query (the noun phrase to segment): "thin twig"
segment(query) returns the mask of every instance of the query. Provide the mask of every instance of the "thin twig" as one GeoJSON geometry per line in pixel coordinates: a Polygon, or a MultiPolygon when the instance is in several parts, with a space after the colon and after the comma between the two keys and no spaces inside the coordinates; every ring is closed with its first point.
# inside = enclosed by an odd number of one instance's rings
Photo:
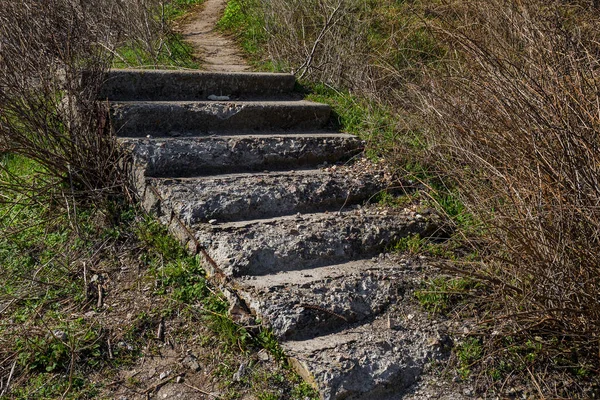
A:
{"type": "Polygon", "coordinates": [[[10,387],[11,382],[14,372],[17,362],[16,358],[12,365],[10,373],[6,383],[6,386],[0,395],[1,396],[8,394],[10,387]]]}
{"type": "Polygon", "coordinates": [[[200,393],[213,397],[216,399],[219,399],[219,397],[212,393],[208,392],[186,383],[187,382],[183,382],[184,385],[199,392],[200,393]]]}

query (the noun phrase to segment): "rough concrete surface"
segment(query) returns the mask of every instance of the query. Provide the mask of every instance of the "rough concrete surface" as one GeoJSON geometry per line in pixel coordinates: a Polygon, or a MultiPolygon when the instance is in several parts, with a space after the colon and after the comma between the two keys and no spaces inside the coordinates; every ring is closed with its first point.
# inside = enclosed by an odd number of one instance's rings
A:
{"type": "Polygon", "coordinates": [[[217,73],[201,71],[157,70],[117,70],[111,72],[106,78],[99,98],[109,98],[113,101],[180,101],[184,100],[205,101],[209,100],[209,96],[225,96],[233,100],[242,100],[250,98],[267,98],[274,96],[294,97],[293,92],[295,81],[294,76],[289,74],[261,73],[250,74],[236,73],[217,73]]]}
{"type": "Polygon", "coordinates": [[[215,225],[205,224],[193,226],[198,241],[206,247],[223,272],[231,276],[252,275],[264,275],[276,272],[315,267],[347,261],[376,254],[400,238],[419,233],[424,235],[437,229],[431,221],[419,214],[411,212],[388,213],[384,210],[379,211],[376,207],[360,207],[352,210],[329,213],[314,213],[250,221],[233,222],[215,225]]]}
{"type": "Polygon", "coordinates": [[[187,224],[195,224],[215,220],[220,223],[233,221],[275,217],[290,214],[315,212],[325,209],[331,211],[344,209],[345,204],[355,204],[367,200],[388,186],[382,179],[374,179],[375,174],[363,172],[352,174],[352,168],[342,166],[332,170],[320,169],[232,174],[207,177],[203,179],[175,179],[169,178],[155,179],[151,182],[157,189],[169,208],[176,211],[181,219],[187,224]]]}
{"type": "Polygon", "coordinates": [[[322,104],[305,101],[218,102],[212,101],[178,102],[113,102],[111,108],[111,117],[114,122],[114,129],[122,137],[145,137],[149,135],[155,137],[173,136],[172,137],[207,135],[223,132],[250,133],[260,131],[279,131],[305,129],[310,130],[320,130],[329,122],[330,108],[322,104]]]}
{"type": "MultiPolygon", "coordinates": [[[[151,101],[114,104],[112,118],[116,129],[137,120],[130,128],[117,130],[124,148],[132,153],[136,186],[144,207],[154,212],[189,249],[206,251],[206,268],[221,281],[232,303],[232,317],[248,322],[256,318],[272,328],[296,370],[318,390],[323,400],[354,399],[419,399],[432,398],[463,399],[453,386],[444,386],[431,377],[431,364],[449,354],[445,322],[435,321],[418,308],[412,293],[419,284],[418,278],[428,266],[419,261],[381,255],[398,239],[412,234],[434,235],[440,224],[436,215],[418,204],[394,209],[367,201],[389,185],[390,174],[361,158],[363,141],[351,135],[313,129],[327,125],[328,106],[312,104],[289,118],[290,103],[279,94],[268,102],[217,102],[197,101],[165,102],[151,101]],[[232,121],[243,112],[244,117],[230,126],[217,121],[232,121]],[[253,315],[242,314],[248,308],[253,315]],[[243,133],[254,129],[252,136],[243,133]]],[[[255,82],[241,87],[257,85],[257,76],[245,74],[255,82]]],[[[135,95],[112,90],[125,98],[135,95]]],[[[164,80],[164,74],[156,73],[157,81],[164,80]]]]}
{"type": "Polygon", "coordinates": [[[335,134],[291,134],[219,136],[161,139],[120,139],[124,146],[131,151],[136,162],[142,166],[149,177],[189,177],[252,171],[279,170],[290,168],[306,167],[310,165],[347,160],[359,153],[363,146],[363,142],[357,138],[349,135],[335,134]]]}

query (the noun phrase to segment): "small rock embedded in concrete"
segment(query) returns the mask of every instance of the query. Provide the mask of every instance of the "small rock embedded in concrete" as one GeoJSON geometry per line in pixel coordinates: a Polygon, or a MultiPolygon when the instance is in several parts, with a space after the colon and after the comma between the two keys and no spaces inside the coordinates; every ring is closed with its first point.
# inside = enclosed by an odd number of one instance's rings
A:
{"type": "Polygon", "coordinates": [[[267,362],[271,359],[270,354],[264,349],[262,349],[262,350],[258,352],[257,356],[260,361],[267,362]]]}
{"type": "Polygon", "coordinates": [[[213,94],[208,96],[208,99],[214,101],[229,101],[230,99],[230,97],[228,96],[218,96],[213,94]]]}

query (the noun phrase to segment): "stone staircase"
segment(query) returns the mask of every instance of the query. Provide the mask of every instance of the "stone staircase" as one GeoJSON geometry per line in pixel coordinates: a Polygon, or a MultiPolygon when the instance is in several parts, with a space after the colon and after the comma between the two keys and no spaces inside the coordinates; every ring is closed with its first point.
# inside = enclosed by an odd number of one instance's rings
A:
{"type": "Polygon", "coordinates": [[[109,72],[102,96],[111,102],[112,123],[122,145],[131,150],[136,173],[135,185],[145,208],[152,211],[192,250],[202,252],[211,275],[227,285],[234,308],[248,310],[272,328],[297,371],[318,389],[323,399],[390,399],[409,398],[425,365],[431,360],[441,357],[443,336],[432,322],[407,300],[421,266],[404,259],[392,259],[381,254],[391,242],[416,233],[427,235],[437,228],[435,216],[412,209],[396,210],[368,203],[369,198],[387,186],[376,168],[366,168],[361,156],[363,142],[355,136],[329,131],[330,107],[304,100],[294,90],[294,76],[283,74],[121,70],[109,72]]]}

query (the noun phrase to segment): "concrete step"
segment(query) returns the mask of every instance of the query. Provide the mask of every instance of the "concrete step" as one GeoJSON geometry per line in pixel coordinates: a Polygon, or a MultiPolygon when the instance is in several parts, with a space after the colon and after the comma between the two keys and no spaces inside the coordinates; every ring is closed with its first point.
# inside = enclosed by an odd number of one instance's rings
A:
{"type": "MultiPolygon", "coordinates": [[[[422,311],[413,299],[408,296],[404,301],[391,305],[374,319],[367,322],[354,324],[341,331],[304,340],[285,341],[281,343],[293,367],[309,382],[318,389],[322,400],[340,400],[344,399],[363,400],[396,400],[408,397],[429,365],[448,356],[447,348],[450,342],[446,333],[446,327],[422,311]]],[[[450,396],[451,399],[461,399],[462,395],[450,396]]]]}
{"type": "Polygon", "coordinates": [[[414,289],[419,287],[424,266],[420,261],[401,258],[393,255],[381,255],[377,259],[356,261],[300,271],[292,271],[259,277],[241,277],[236,280],[237,291],[259,318],[270,325],[279,338],[294,367],[319,390],[323,399],[400,399],[411,392],[429,362],[443,358],[449,341],[445,327],[422,311],[414,297],[414,289]]]}
{"type": "Polygon", "coordinates": [[[107,99],[111,101],[137,101],[186,100],[194,101],[201,100],[209,100],[210,95],[227,96],[233,99],[278,96],[292,94],[295,84],[295,76],[288,74],[260,73],[228,73],[193,71],[155,70],[133,70],[113,70],[108,72],[100,95],[100,99],[107,99]]]}
{"type": "Polygon", "coordinates": [[[166,201],[165,206],[173,210],[185,224],[195,224],[215,220],[222,222],[268,218],[299,213],[307,213],[327,210],[332,211],[366,201],[388,186],[380,176],[376,177],[377,173],[343,165],[320,169],[285,171],[279,172],[232,174],[209,177],[176,179],[151,179],[149,183],[156,187],[162,198],[166,201]]]}
{"type": "Polygon", "coordinates": [[[112,102],[111,107],[111,121],[118,136],[125,137],[173,137],[207,135],[222,133],[250,133],[274,131],[285,131],[318,130],[324,128],[329,123],[330,109],[328,105],[306,101],[212,102],[208,101],[186,102],[164,102],[112,102]]]}
{"type": "Polygon", "coordinates": [[[363,142],[355,136],[343,134],[314,133],[316,134],[247,135],[204,137],[143,139],[129,138],[120,139],[121,143],[133,154],[135,164],[139,165],[147,177],[186,177],[268,170],[270,171],[318,165],[324,162],[332,162],[345,161],[362,151],[363,142]]]}
{"type": "Polygon", "coordinates": [[[309,269],[289,271],[260,277],[241,277],[236,280],[238,292],[258,317],[267,323],[281,340],[305,340],[347,329],[351,326],[372,321],[392,305],[401,302],[416,273],[414,264],[407,260],[391,262],[383,257],[381,259],[352,261],[345,263],[309,269]]]}
{"type": "MultiPolygon", "coordinates": [[[[422,215],[408,209],[404,211],[381,209],[376,206],[366,206],[347,211],[309,214],[301,214],[276,218],[218,224],[199,224],[191,226],[199,243],[203,245],[225,275],[236,277],[247,275],[262,276],[279,272],[314,268],[373,256],[386,249],[386,247],[403,237],[419,233],[423,236],[428,236],[436,230],[438,225],[435,217],[431,215],[422,215]]],[[[183,240],[188,239],[184,232],[176,233],[183,240]]]]}

